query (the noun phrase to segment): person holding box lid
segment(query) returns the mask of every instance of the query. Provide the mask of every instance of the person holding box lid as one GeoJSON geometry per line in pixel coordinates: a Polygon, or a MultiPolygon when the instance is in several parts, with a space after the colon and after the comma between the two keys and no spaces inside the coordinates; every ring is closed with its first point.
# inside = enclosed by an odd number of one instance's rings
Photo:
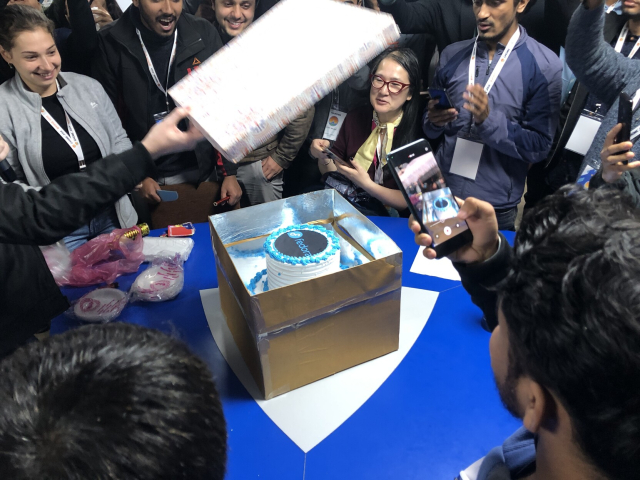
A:
{"type": "Polygon", "coordinates": [[[487,201],[496,209],[500,229],[513,230],[519,202],[524,190],[525,181],[530,164],[545,160],[550,149],[558,120],[562,83],[562,64],[555,54],[531,38],[517,20],[520,14],[526,13],[530,0],[475,0],[473,8],[479,33],[475,39],[459,42],[448,47],[442,53],[438,69],[432,87],[446,90],[454,106],[449,109],[437,109],[437,101],[430,101],[424,119],[423,129],[428,138],[435,139],[443,135],[444,139],[436,155],[439,164],[447,183],[454,195],[463,198],[471,196],[487,201]]]}
{"type": "MultiPolygon", "coordinates": [[[[0,357],[6,355],[39,332],[47,329],[51,319],[65,311],[70,306],[57,286],[38,246],[53,244],[93,218],[101,211],[110,206],[146,177],[156,174],[154,160],[168,154],[191,149],[203,136],[193,128],[187,132],[181,132],[176,126],[188,113],[183,109],[177,109],[160,124],[151,129],[145,138],[130,149],[94,162],[80,173],[61,176],[42,188],[25,190],[19,184],[0,181],[0,271],[4,273],[0,278],[0,357]]],[[[7,164],[5,159],[10,153],[10,147],[0,136],[0,164],[7,164]]],[[[6,171],[0,167],[2,178],[6,177],[6,171]]]]}

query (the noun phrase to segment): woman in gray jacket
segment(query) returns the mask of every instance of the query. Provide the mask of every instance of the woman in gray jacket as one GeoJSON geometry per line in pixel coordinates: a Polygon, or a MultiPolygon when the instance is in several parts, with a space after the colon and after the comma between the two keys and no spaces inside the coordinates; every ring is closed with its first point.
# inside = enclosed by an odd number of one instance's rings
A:
{"type": "MultiPolygon", "coordinates": [[[[40,11],[27,7],[15,5],[6,8],[0,15],[0,53],[16,72],[15,76],[0,87],[0,133],[10,145],[10,152],[7,159],[17,174],[18,181],[25,189],[42,187],[59,177],[84,171],[88,165],[108,155],[124,152],[132,147],[109,97],[100,84],[91,78],[67,72],[60,74],[61,61],[53,37],[53,25],[40,11]]],[[[86,225],[65,238],[66,247],[72,250],[94,237],[120,227],[124,228],[136,225],[137,215],[128,197],[124,196],[113,205],[103,210],[86,225]]]]}

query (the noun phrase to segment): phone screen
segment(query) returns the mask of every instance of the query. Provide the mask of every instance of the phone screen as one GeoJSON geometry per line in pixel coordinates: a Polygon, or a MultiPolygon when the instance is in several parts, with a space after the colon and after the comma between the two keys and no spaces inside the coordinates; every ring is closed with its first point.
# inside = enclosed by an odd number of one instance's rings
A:
{"type": "Polygon", "coordinates": [[[453,251],[469,241],[471,236],[466,222],[457,218],[459,207],[450,190],[447,186],[433,154],[427,142],[423,139],[391,152],[387,158],[388,162],[414,216],[428,232],[432,238],[434,246],[438,252],[437,247],[461,235],[462,237],[456,240],[447,251],[453,251]]]}

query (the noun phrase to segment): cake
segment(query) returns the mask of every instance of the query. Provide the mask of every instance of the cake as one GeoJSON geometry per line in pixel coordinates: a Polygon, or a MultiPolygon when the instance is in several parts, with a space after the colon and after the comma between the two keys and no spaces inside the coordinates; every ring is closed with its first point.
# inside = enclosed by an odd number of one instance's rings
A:
{"type": "Polygon", "coordinates": [[[321,226],[306,225],[295,225],[277,230],[270,235],[265,242],[264,247],[266,255],[267,279],[269,290],[340,271],[340,249],[338,237],[331,231],[321,226]]]}

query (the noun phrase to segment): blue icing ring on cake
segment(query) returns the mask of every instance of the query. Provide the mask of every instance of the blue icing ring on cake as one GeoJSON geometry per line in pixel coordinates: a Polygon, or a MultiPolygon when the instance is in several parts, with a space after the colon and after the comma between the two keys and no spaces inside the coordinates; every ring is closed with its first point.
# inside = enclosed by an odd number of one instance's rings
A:
{"type": "MultiPolygon", "coordinates": [[[[255,295],[255,290],[259,281],[263,278],[262,277],[267,275],[267,270],[265,269],[256,274],[252,280],[246,286],[249,291],[252,295],[255,295]]],[[[268,287],[265,280],[265,285],[263,289],[263,291],[267,291],[268,287]]]]}
{"type": "Polygon", "coordinates": [[[272,233],[266,240],[264,245],[264,249],[267,255],[276,260],[282,263],[293,265],[306,265],[316,263],[322,263],[337,253],[340,247],[339,240],[335,233],[321,226],[304,224],[302,225],[294,225],[280,229],[272,233]],[[324,251],[310,257],[294,257],[283,254],[275,249],[275,241],[282,235],[293,230],[304,230],[315,231],[321,233],[327,237],[327,247],[324,251]]]}

